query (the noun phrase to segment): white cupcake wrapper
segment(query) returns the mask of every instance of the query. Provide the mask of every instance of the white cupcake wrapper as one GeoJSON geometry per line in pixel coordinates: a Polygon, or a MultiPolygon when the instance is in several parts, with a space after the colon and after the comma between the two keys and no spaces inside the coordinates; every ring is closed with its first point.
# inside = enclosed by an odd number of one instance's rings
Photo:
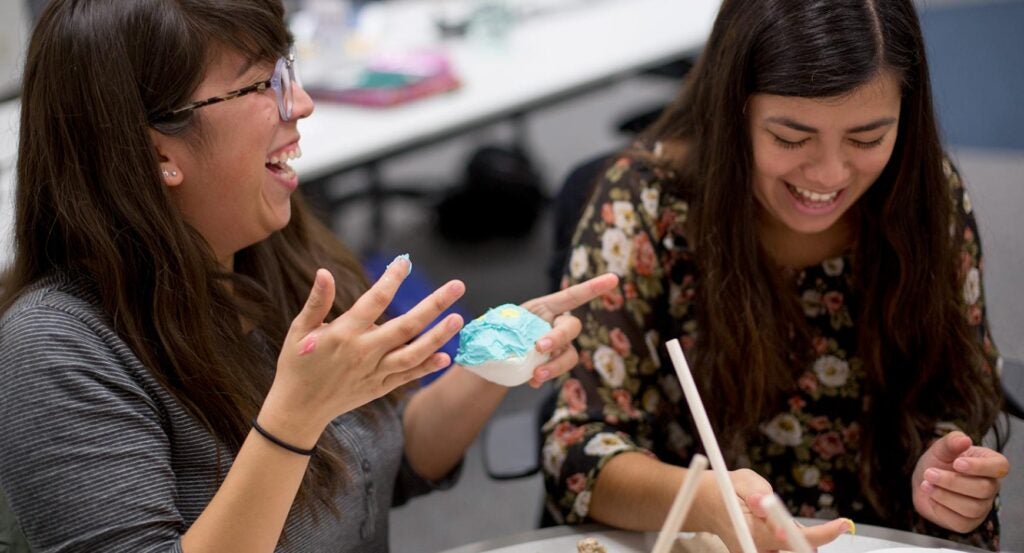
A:
{"type": "Polygon", "coordinates": [[[550,359],[550,353],[539,353],[532,347],[525,357],[513,357],[502,360],[489,361],[478,365],[463,365],[466,369],[485,379],[500,385],[508,387],[518,386],[527,382],[532,378],[533,370],[537,367],[550,359]]]}

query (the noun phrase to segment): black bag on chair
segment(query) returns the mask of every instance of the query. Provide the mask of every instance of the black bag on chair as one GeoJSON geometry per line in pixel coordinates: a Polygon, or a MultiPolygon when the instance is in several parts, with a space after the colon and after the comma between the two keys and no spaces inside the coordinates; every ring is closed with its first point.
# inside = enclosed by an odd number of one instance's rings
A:
{"type": "Polygon", "coordinates": [[[486,146],[476,150],[468,161],[463,182],[447,193],[438,206],[438,228],[442,236],[453,241],[466,242],[476,242],[498,237],[520,238],[530,232],[545,201],[540,177],[528,156],[519,148],[486,146]]]}

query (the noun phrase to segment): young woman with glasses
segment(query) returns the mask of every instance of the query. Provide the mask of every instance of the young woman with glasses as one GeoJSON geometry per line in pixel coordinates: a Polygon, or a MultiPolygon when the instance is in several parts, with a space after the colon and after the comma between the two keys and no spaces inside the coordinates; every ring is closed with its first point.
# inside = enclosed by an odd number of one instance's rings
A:
{"type": "MultiPolygon", "coordinates": [[[[677,337],[687,354],[730,466],[737,491],[753,509],[748,514],[759,548],[785,549],[756,507],[759,496],[775,490],[795,515],[856,521],[927,533],[994,549],[998,547],[997,491],[1010,466],[1006,457],[980,442],[995,425],[1002,397],[997,375],[998,355],[988,330],[981,284],[982,255],[969,197],[939,143],[922,35],[912,0],[725,0],[701,56],[678,98],[635,146],[613,161],[593,192],[576,233],[566,279],[569,285],[609,269],[623,277],[617,290],[574,312],[585,325],[579,340],[581,364],[564,380],[558,406],[546,428],[545,464],[549,511],[559,522],[578,523],[589,520],[632,529],[656,529],[665,517],[690,457],[701,449],[663,343],[677,337]]],[[[709,475],[685,528],[718,532],[735,551],[738,545],[709,475]]],[[[848,528],[838,520],[803,531],[816,546],[848,528]]]]}
{"type": "MultiPolygon", "coordinates": [[[[298,121],[312,114],[313,104],[297,79],[281,5],[277,0],[53,0],[41,15],[31,38],[24,77],[16,192],[15,259],[0,300],[0,489],[33,549],[41,551],[170,552],[387,551],[389,505],[452,482],[463,452],[506,392],[455,365],[428,388],[403,394],[403,386],[451,363],[436,350],[463,325],[455,314],[421,335],[424,328],[465,291],[462,282],[450,281],[406,314],[385,322],[381,315],[411,267],[399,258],[372,287],[354,257],[303,206],[289,161],[300,155],[298,121]]],[[[570,341],[581,330],[578,319],[560,314],[614,287],[617,278],[610,275],[524,304],[555,327],[535,346],[553,357],[534,371],[534,386],[569,369],[578,359],[570,341]]]]}

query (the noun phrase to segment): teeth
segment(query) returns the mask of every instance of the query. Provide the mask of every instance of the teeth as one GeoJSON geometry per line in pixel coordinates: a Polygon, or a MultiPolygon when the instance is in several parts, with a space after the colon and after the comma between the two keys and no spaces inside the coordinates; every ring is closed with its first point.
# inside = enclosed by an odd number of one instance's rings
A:
{"type": "Polygon", "coordinates": [[[289,161],[300,158],[302,154],[301,150],[297,146],[294,150],[278,154],[267,158],[266,163],[275,165],[287,163],[289,161]]]}
{"type": "Polygon", "coordinates": [[[811,202],[820,203],[828,203],[835,199],[839,192],[838,191],[827,194],[821,194],[800,188],[793,185],[789,185],[790,189],[796,192],[801,196],[811,202]]]}

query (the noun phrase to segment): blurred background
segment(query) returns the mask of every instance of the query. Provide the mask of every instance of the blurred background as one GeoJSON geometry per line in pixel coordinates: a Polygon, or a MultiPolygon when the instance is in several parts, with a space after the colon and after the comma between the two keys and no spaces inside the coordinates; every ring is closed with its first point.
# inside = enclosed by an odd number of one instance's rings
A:
{"type": "MultiPolygon", "coordinates": [[[[613,57],[628,41],[644,42],[625,31],[595,40],[586,26],[592,12],[617,9],[680,10],[692,1],[618,0],[437,0],[369,2],[330,0],[287,0],[304,84],[318,93],[317,117],[331,124],[300,123],[305,157],[294,164],[303,177],[302,190],[350,247],[364,255],[370,272],[399,253],[411,253],[417,283],[425,289],[455,277],[467,282],[467,294],[458,309],[472,317],[499,303],[518,302],[549,292],[555,215],[552,203],[570,172],[583,162],[619,149],[675,94],[701,42],[690,36],[708,27],[716,3],[692,0],[693,14],[675,19],[687,37],[669,45],[653,44],[634,60],[613,57]],[[544,73],[545,64],[558,64],[558,51],[585,48],[574,67],[544,73]],[[565,35],[564,42],[530,47],[547,25],[565,35]]],[[[961,170],[974,202],[986,255],[985,278],[990,320],[997,345],[1008,359],[1024,359],[1024,245],[1024,107],[1024,0],[926,0],[918,2],[927,42],[940,124],[947,148],[961,170]]],[[[535,528],[540,518],[543,490],[539,474],[499,481],[487,474],[482,457],[487,449],[492,471],[528,469],[535,453],[531,426],[544,391],[512,389],[489,430],[507,439],[476,442],[465,460],[462,478],[453,490],[420,498],[392,512],[392,550],[397,553],[434,551],[535,528]]],[[[13,163],[16,146],[18,76],[33,15],[42,1],[0,0],[0,259],[0,266],[9,262],[13,163]]],[[[1024,551],[1024,425],[1017,419],[1007,455],[1016,466],[1003,490],[1003,544],[1007,551],[1024,551]]],[[[1008,364],[1004,377],[1019,397],[1024,395],[1024,373],[1008,364]]],[[[651,13],[648,20],[665,19],[665,14],[651,13]]],[[[655,35],[642,27],[629,32],[655,35]]]]}

